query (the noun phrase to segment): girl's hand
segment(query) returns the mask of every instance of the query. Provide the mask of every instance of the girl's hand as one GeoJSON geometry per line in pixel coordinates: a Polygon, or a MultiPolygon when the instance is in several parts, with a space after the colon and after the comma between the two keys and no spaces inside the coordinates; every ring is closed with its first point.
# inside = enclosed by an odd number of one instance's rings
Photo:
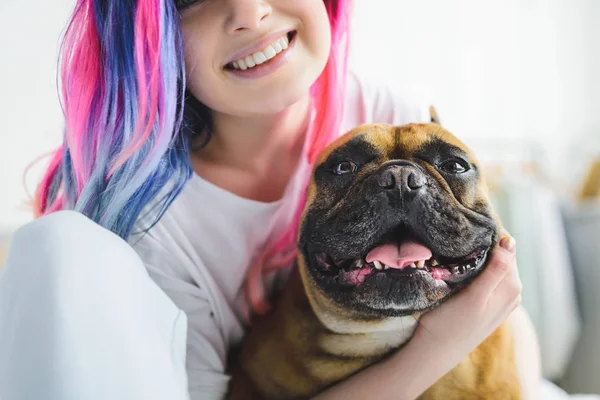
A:
{"type": "Polygon", "coordinates": [[[439,307],[424,314],[421,318],[412,340],[422,341],[428,345],[444,349],[444,353],[453,356],[446,361],[457,364],[497,328],[520,304],[522,287],[517,268],[515,242],[507,233],[503,231],[502,238],[491,252],[491,257],[485,270],[465,289],[439,307]]]}

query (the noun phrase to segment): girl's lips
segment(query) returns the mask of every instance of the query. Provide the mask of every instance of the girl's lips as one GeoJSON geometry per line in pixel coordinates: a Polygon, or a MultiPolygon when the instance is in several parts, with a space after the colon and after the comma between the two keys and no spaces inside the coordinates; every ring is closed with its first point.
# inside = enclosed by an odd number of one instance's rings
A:
{"type": "Polygon", "coordinates": [[[275,57],[264,63],[245,70],[227,68],[223,68],[227,73],[239,78],[248,79],[257,79],[263,77],[272,73],[287,63],[295,51],[297,33],[294,33],[291,38],[287,49],[277,54],[275,57]]]}
{"type": "Polygon", "coordinates": [[[293,29],[283,29],[276,32],[270,34],[258,40],[251,45],[239,51],[232,55],[226,65],[243,58],[256,52],[262,50],[266,47],[271,44],[279,38],[294,31],[293,29]]]}

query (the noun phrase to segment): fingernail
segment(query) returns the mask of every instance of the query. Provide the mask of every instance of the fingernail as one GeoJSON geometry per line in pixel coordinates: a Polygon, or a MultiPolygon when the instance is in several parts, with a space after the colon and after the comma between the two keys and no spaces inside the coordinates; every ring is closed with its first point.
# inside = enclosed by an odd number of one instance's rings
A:
{"type": "Polygon", "coordinates": [[[510,236],[504,236],[500,241],[500,246],[506,250],[512,253],[514,252],[516,245],[515,239],[510,236]]]}

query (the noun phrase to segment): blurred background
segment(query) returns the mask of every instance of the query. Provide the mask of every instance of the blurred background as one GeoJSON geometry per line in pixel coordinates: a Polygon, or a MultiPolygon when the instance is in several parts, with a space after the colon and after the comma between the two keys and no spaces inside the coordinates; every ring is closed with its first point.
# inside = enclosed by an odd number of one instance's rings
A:
{"type": "MultiPolygon", "coordinates": [[[[523,302],[530,314],[540,338],[544,375],[570,392],[600,393],[600,349],[595,340],[600,337],[600,228],[600,42],[600,0],[418,0],[355,0],[350,65],[356,73],[434,105],[444,125],[474,149],[484,165],[492,198],[508,230],[516,237],[519,250],[519,265],[524,285],[523,302]]],[[[26,204],[45,163],[36,164],[24,180],[27,166],[60,143],[63,121],[56,91],[56,65],[59,42],[73,4],[72,0],[13,2],[0,0],[0,259],[12,232],[33,218],[26,204]]]]}

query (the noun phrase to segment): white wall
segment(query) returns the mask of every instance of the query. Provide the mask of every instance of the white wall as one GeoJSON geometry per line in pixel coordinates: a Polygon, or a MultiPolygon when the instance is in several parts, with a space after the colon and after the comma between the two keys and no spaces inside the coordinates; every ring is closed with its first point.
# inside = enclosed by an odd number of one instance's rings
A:
{"type": "MultiPolygon", "coordinates": [[[[440,113],[445,125],[482,152],[489,150],[491,143],[505,144],[504,149],[522,145],[525,138],[543,144],[551,169],[569,177],[565,171],[579,171],[592,152],[600,152],[600,79],[596,73],[600,67],[600,2],[596,0],[418,0],[356,0],[351,61],[355,70],[408,91],[428,94],[440,113]],[[583,159],[567,160],[565,156],[574,154],[583,159]],[[577,146],[577,152],[573,153],[574,143],[583,142],[577,146]]],[[[0,231],[12,231],[31,217],[20,205],[27,199],[22,183],[23,170],[33,160],[59,143],[62,126],[60,109],[54,86],[59,35],[64,27],[72,2],[68,0],[34,0],[26,2],[0,1],[0,231]]],[[[32,188],[41,171],[39,167],[32,171],[28,186],[32,188]]]]}
{"type": "Polygon", "coordinates": [[[565,154],[572,155],[572,144],[585,141],[586,160],[592,151],[600,155],[600,79],[597,74],[600,64],[600,2],[596,0],[423,0],[417,1],[357,0],[355,8],[352,63],[357,70],[409,91],[429,94],[441,117],[444,125],[483,153],[493,149],[497,151],[511,151],[531,141],[545,150],[551,172],[561,177],[570,178],[565,169],[582,169],[583,163],[579,160],[570,166],[564,158],[565,154]]]}
{"type": "MultiPolygon", "coordinates": [[[[57,0],[12,1],[0,0],[0,238],[31,218],[31,213],[25,208],[24,203],[28,198],[23,185],[23,177],[25,169],[34,159],[47,152],[60,143],[62,124],[60,107],[55,87],[56,63],[59,44],[59,36],[65,27],[72,2],[71,0],[57,0]]],[[[31,170],[29,189],[33,190],[42,170],[39,167],[31,170]]]]}

